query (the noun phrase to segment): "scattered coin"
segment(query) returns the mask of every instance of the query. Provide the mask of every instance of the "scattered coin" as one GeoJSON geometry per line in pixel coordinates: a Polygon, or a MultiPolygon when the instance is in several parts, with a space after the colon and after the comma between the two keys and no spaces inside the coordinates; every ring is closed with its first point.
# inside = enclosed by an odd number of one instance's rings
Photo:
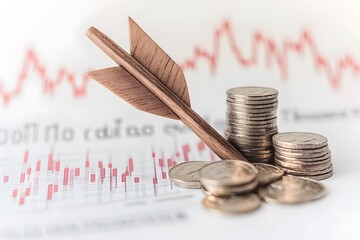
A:
{"type": "Polygon", "coordinates": [[[259,189],[258,193],[266,202],[273,203],[295,204],[302,203],[318,199],[322,197],[326,194],[325,186],[321,183],[316,181],[304,178],[297,177],[291,176],[283,176],[282,179],[272,183],[266,187],[259,189]]]}
{"type": "Polygon", "coordinates": [[[181,163],[173,167],[169,170],[169,176],[171,181],[175,184],[181,187],[188,188],[199,188],[201,187],[199,170],[204,166],[210,163],[211,162],[203,161],[191,161],[187,162],[181,163]]]}
{"type": "Polygon", "coordinates": [[[258,170],[259,171],[258,175],[259,185],[262,186],[269,184],[279,179],[284,175],[284,171],[277,167],[269,164],[259,163],[254,163],[254,165],[258,170]]]}
{"type": "Polygon", "coordinates": [[[203,204],[206,208],[216,210],[225,213],[235,214],[236,213],[245,213],[253,211],[257,209],[261,206],[261,201],[259,197],[255,194],[246,194],[246,195],[226,197],[206,196],[204,200],[203,199],[203,204]]]}
{"type": "Polygon", "coordinates": [[[201,184],[205,186],[209,190],[208,186],[236,186],[246,184],[252,181],[256,178],[258,171],[252,164],[237,160],[225,160],[211,163],[201,168],[200,173],[200,180],[201,184]]]}

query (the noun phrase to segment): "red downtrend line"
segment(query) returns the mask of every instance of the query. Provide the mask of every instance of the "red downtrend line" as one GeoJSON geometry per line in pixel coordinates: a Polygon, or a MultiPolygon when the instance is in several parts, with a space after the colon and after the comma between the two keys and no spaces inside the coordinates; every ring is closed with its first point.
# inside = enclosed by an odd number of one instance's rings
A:
{"type": "Polygon", "coordinates": [[[9,104],[13,99],[19,96],[24,89],[24,85],[28,79],[28,76],[31,70],[38,75],[42,83],[44,93],[53,93],[58,86],[64,82],[68,83],[71,86],[74,97],[80,97],[86,95],[87,87],[89,79],[86,74],[83,75],[82,80],[79,86],[76,85],[75,78],[73,74],[63,68],[59,69],[56,76],[53,78],[50,77],[46,71],[46,67],[40,62],[37,55],[34,50],[31,49],[26,52],[22,68],[19,75],[14,90],[6,90],[2,82],[0,82],[0,98],[5,106],[9,104]]]}
{"type": "Polygon", "coordinates": [[[204,59],[209,63],[210,71],[215,74],[218,65],[221,47],[220,43],[222,38],[227,39],[231,50],[240,66],[249,67],[258,64],[260,54],[258,49],[265,48],[265,59],[268,66],[275,60],[277,66],[280,70],[282,78],[286,80],[288,76],[288,58],[291,53],[295,53],[299,56],[303,54],[304,51],[309,51],[313,61],[316,70],[325,72],[326,76],[333,88],[338,88],[345,70],[349,71],[354,75],[359,75],[360,71],[360,63],[350,55],[345,55],[340,58],[335,60],[333,66],[330,64],[330,60],[320,53],[312,36],[308,30],[304,30],[301,32],[298,40],[293,40],[285,39],[281,42],[277,43],[270,37],[261,32],[254,32],[250,45],[251,53],[249,57],[244,56],[236,41],[233,29],[229,21],[224,21],[219,28],[215,30],[213,40],[213,49],[209,50],[199,47],[194,47],[193,56],[185,60],[183,64],[181,65],[184,70],[191,69],[195,69],[199,60],[204,59]]]}
{"type": "MultiPolygon", "coordinates": [[[[181,65],[184,70],[192,69],[196,68],[199,60],[203,59],[209,63],[211,73],[215,73],[218,67],[221,48],[220,42],[223,37],[227,40],[231,50],[240,66],[246,67],[250,67],[259,63],[260,56],[260,49],[265,48],[265,61],[269,67],[274,60],[281,73],[282,79],[286,80],[288,76],[288,58],[291,53],[300,56],[306,51],[310,53],[315,69],[315,70],[324,72],[330,83],[333,88],[339,88],[345,70],[351,73],[355,76],[359,76],[360,70],[360,64],[353,56],[346,54],[332,62],[319,52],[316,42],[308,30],[301,31],[298,40],[293,40],[285,39],[280,42],[275,42],[272,38],[261,32],[254,32],[250,44],[251,53],[249,57],[244,56],[236,41],[233,28],[229,20],[225,20],[214,32],[213,39],[213,48],[209,50],[202,47],[195,47],[192,56],[184,60],[181,65]]],[[[74,97],[80,97],[86,95],[89,78],[84,74],[79,85],[75,83],[74,75],[69,72],[65,69],[60,69],[55,77],[51,78],[46,72],[46,68],[39,60],[37,55],[34,50],[30,49],[26,53],[22,68],[18,77],[14,90],[6,90],[2,82],[0,82],[0,100],[2,100],[4,105],[7,105],[22,92],[30,71],[34,71],[39,77],[43,85],[44,93],[53,93],[57,86],[65,82],[71,86],[74,97]]]]}

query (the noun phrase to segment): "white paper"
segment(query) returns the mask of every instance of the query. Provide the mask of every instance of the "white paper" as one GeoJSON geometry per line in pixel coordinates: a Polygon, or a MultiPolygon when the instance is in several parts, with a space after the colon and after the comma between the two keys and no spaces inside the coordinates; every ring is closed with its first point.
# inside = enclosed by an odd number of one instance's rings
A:
{"type": "Polygon", "coordinates": [[[360,133],[360,57],[359,4],[354,1],[223,1],[57,1],[14,1],[0,6],[1,45],[0,51],[0,239],[32,238],[57,239],[100,239],[111,238],[152,239],[264,239],[316,239],[358,238],[360,234],[356,228],[360,212],[359,206],[360,194],[357,185],[360,179],[358,150],[360,133]],[[269,86],[279,90],[278,131],[304,131],[320,133],[328,138],[334,167],[334,177],[324,181],[328,190],[327,196],[317,202],[293,206],[265,204],[255,213],[237,216],[228,216],[210,212],[202,206],[203,195],[200,190],[185,190],[172,185],[168,178],[168,168],[185,160],[213,160],[217,159],[201,141],[180,122],[165,119],[139,111],[94,82],[83,78],[86,71],[116,65],[84,35],[91,24],[106,33],[128,51],[127,16],[132,17],[149,35],[183,67],[187,81],[193,109],[220,132],[224,131],[227,89],[238,86],[269,86]]]}

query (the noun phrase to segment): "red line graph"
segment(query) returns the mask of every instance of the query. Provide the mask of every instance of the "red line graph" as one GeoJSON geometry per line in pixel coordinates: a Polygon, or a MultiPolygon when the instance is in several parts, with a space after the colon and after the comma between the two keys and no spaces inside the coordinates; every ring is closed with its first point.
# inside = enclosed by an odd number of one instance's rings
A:
{"type": "MultiPolygon", "coordinates": [[[[316,71],[324,73],[329,81],[329,83],[334,89],[339,88],[344,74],[346,71],[350,73],[355,77],[360,74],[360,63],[352,55],[346,54],[332,61],[325,56],[319,49],[311,33],[307,30],[301,31],[298,39],[293,40],[287,39],[277,42],[266,34],[258,31],[253,33],[249,47],[251,54],[246,57],[238,45],[234,34],[234,30],[230,21],[224,20],[214,32],[212,41],[213,45],[213,49],[206,49],[200,46],[195,46],[191,57],[186,58],[181,65],[184,70],[194,70],[202,59],[208,62],[211,73],[215,74],[219,63],[219,58],[222,47],[220,43],[222,38],[226,39],[235,58],[240,66],[248,68],[258,64],[262,56],[260,49],[264,48],[264,59],[269,67],[276,66],[280,71],[282,79],[286,80],[288,77],[288,67],[289,63],[288,58],[291,54],[301,57],[305,50],[309,52],[313,62],[316,71]],[[274,61],[276,65],[271,64],[274,61]]],[[[0,82],[0,98],[5,106],[9,104],[13,99],[19,96],[24,89],[30,71],[34,71],[39,77],[43,86],[44,94],[49,93],[53,93],[60,84],[67,83],[71,86],[74,97],[80,97],[86,95],[89,78],[84,74],[79,85],[77,85],[73,74],[63,68],[59,70],[55,77],[50,77],[46,71],[46,67],[41,63],[35,51],[31,49],[26,52],[20,73],[16,81],[16,87],[12,90],[7,90],[2,82],[0,82]]]]}

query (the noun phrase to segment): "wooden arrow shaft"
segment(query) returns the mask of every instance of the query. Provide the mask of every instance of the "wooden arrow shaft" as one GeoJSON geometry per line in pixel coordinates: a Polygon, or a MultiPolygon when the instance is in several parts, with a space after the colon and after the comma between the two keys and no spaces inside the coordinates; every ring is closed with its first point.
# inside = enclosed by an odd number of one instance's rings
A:
{"type": "Polygon", "coordinates": [[[235,159],[247,161],[245,157],[236,149],[214,129],[203,119],[186,104],[159,81],[143,66],[124,50],[113,41],[100,31],[92,27],[86,33],[89,38],[110,57],[118,64],[120,65],[136,78],[141,83],[155,95],[179,117],[185,125],[192,129],[192,131],[208,145],[210,149],[222,159],[235,159]]]}

